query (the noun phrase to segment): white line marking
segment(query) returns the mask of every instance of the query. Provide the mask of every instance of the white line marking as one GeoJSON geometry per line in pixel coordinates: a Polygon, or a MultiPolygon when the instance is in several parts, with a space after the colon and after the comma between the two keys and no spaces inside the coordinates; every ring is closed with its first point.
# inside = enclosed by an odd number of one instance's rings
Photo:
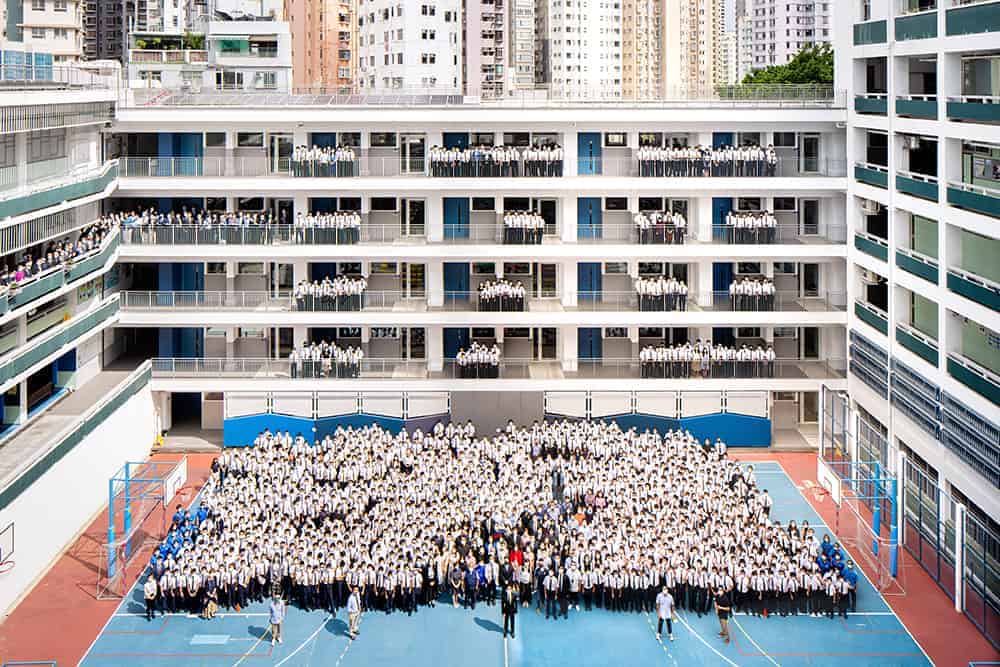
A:
{"type": "MultiPolygon", "coordinates": [[[[216,613],[215,617],[243,617],[247,618],[254,617],[267,617],[269,614],[265,612],[258,613],[238,612],[229,612],[227,613],[216,613]]],[[[170,613],[156,614],[157,617],[164,616],[177,617],[181,617],[193,619],[202,619],[198,614],[183,612],[172,612],[170,613]]],[[[120,612],[113,615],[115,617],[145,617],[145,612],[120,612]]]]}
{"type": "Polygon", "coordinates": [[[326,614],[322,622],[310,636],[305,640],[293,651],[287,656],[277,663],[276,663],[275,667],[279,667],[296,655],[298,652],[314,639],[318,634],[326,625],[332,617],[328,614],[326,614]]]}
{"type": "Polygon", "coordinates": [[[653,625],[649,613],[646,613],[645,616],[647,623],[654,634],[654,637],[666,654],[670,659],[674,667],[678,667],[678,663],[674,657],[667,648],[665,644],[663,643],[661,638],[656,637],[656,629],[653,625]]]}
{"type": "Polygon", "coordinates": [[[269,624],[267,628],[254,643],[232,667],[237,667],[253,653],[265,637],[272,634],[270,626],[269,624]]]}
{"type": "Polygon", "coordinates": [[[776,662],[749,634],[739,623],[734,617],[733,622],[737,627],[761,654],[777,667],[781,666],[776,662]]]}
{"type": "Polygon", "coordinates": [[[678,618],[689,630],[697,639],[727,663],[733,667],[740,667],[737,664],[721,653],[716,648],[711,645],[686,621],[682,615],[678,613],[678,618]]]}
{"type": "MultiPolygon", "coordinates": [[[[883,612],[848,612],[850,616],[896,616],[895,612],[889,611],[883,612]]],[[[795,617],[811,619],[814,618],[819,620],[828,618],[825,616],[815,616],[804,614],[799,614],[795,617]]],[[[743,612],[736,612],[734,616],[742,616],[749,617],[754,616],[754,614],[743,612]]]]}
{"type": "Polygon", "coordinates": [[[508,640],[506,636],[503,638],[504,650],[504,666],[509,667],[508,650],[508,640]]]}
{"type": "Polygon", "coordinates": [[[348,651],[354,640],[349,638],[346,645],[344,649],[338,658],[335,667],[340,667],[340,665],[345,656],[348,651]]]}

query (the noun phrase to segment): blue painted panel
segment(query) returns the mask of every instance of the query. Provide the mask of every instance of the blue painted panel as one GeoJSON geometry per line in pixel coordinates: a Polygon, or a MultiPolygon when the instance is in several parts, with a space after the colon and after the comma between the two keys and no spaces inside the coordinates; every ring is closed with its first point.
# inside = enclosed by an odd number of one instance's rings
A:
{"type": "Polygon", "coordinates": [[[443,140],[445,148],[453,148],[464,149],[469,146],[469,134],[460,132],[445,132],[443,135],[443,140]]]}
{"type": "Polygon", "coordinates": [[[453,298],[456,293],[468,293],[470,288],[470,265],[466,262],[445,262],[443,265],[443,276],[445,296],[447,300],[450,294],[453,298]]]}
{"type": "Polygon", "coordinates": [[[309,265],[309,272],[310,280],[315,281],[320,281],[324,278],[328,277],[332,278],[337,276],[337,262],[311,262],[309,265]]]}
{"type": "Polygon", "coordinates": [[[470,202],[468,198],[445,197],[443,203],[444,225],[444,234],[445,238],[469,238],[470,202]]]}
{"type": "Polygon", "coordinates": [[[335,432],[338,427],[352,427],[356,429],[369,425],[375,424],[393,433],[398,433],[404,428],[405,424],[403,420],[399,418],[360,413],[349,415],[344,415],[316,420],[316,439],[322,439],[327,435],[335,432]]]}
{"type": "Polygon", "coordinates": [[[443,329],[443,356],[447,359],[454,359],[459,349],[468,348],[470,344],[470,334],[468,328],[451,328],[447,327],[443,329]]]}
{"type": "Polygon", "coordinates": [[[329,343],[335,342],[337,339],[337,327],[309,327],[309,340],[315,342],[320,342],[325,341],[329,343]]]}
{"type": "Polygon", "coordinates": [[[77,360],[76,349],[74,349],[69,351],[57,359],[56,364],[57,370],[62,371],[73,371],[77,369],[77,360]]]}
{"type": "Polygon", "coordinates": [[[337,145],[337,135],[333,132],[314,132],[310,134],[310,145],[323,148],[326,147],[335,148],[337,145]]]}
{"type": "Polygon", "coordinates": [[[734,146],[734,134],[727,132],[713,132],[713,148],[717,148],[727,146],[734,146]]]}
{"type": "Polygon", "coordinates": [[[713,265],[713,291],[718,292],[728,292],[730,286],[733,281],[734,272],[733,263],[729,262],[715,262],[713,265]]]}
{"type": "Polygon", "coordinates": [[[733,346],[735,342],[735,335],[732,327],[716,327],[712,329],[712,341],[714,345],[733,346]]]}
{"type": "Polygon", "coordinates": [[[601,133],[597,132],[580,132],[578,135],[578,174],[583,175],[598,174],[602,173],[601,159],[602,155],[601,133]]]}
{"type": "Polygon", "coordinates": [[[718,239],[722,239],[725,232],[722,226],[726,224],[726,218],[733,208],[733,202],[732,198],[722,198],[714,197],[712,201],[713,208],[712,212],[713,238],[718,239]]]}
{"type": "Polygon", "coordinates": [[[411,431],[418,427],[428,433],[439,420],[446,424],[450,421],[450,415],[446,414],[404,421],[402,419],[364,413],[357,413],[315,420],[308,418],[278,414],[259,414],[226,419],[223,428],[224,445],[228,447],[241,447],[250,446],[259,434],[267,428],[273,432],[288,431],[294,437],[300,434],[312,443],[336,431],[338,427],[351,427],[356,429],[375,424],[394,433],[401,431],[404,427],[411,431]]]}
{"type": "MultiPolygon", "coordinates": [[[[712,442],[719,437],[730,446],[749,447],[769,447],[771,443],[771,420],[764,418],[733,413],[721,413],[678,419],[638,413],[610,416],[601,419],[606,422],[615,422],[623,429],[635,428],[640,432],[656,430],[662,435],[669,430],[684,429],[702,441],[707,438],[712,442]]],[[[546,420],[562,419],[562,415],[546,414],[546,420]]]]}
{"type": "Polygon", "coordinates": [[[602,359],[602,340],[600,328],[578,328],[578,359],[602,359]]]}
{"type": "Polygon", "coordinates": [[[581,262],[577,264],[578,276],[577,288],[582,300],[595,299],[602,290],[602,270],[601,263],[597,262],[581,262]]]}
{"type": "Polygon", "coordinates": [[[577,201],[577,212],[578,238],[600,238],[602,235],[602,200],[598,197],[580,197],[577,201]]]}

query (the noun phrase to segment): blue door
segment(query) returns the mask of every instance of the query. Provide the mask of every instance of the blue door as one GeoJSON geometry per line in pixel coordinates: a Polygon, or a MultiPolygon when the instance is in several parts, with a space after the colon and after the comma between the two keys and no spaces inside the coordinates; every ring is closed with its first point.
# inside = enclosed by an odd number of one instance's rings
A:
{"type": "Polygon", "coordinates": [[[457,300],[468,300],[470,287],[470,267],[469,263],[457,263],[445,262],[443,266],[444,294],[446,302],[457,300]]]}
{"type": "Polygon", "coordinates": [[[582,262],[578,264],[578,298],[581,300],[591,300],[599,298],[602,288],[602,280],[601,263],[597,262],[582,262]]]}
{"type": "Polygon", "coordinates": [[[452,198],[446,197],[444,200],[444,238],[469,238],[469,231],[470,205],[468,198],[452,198]]]}
{"type": "Polygon", "coordinates": [[[717,327],[713,329],[713,345],[733,346],[735,342],[735,338],[732,327],[717,327]]]}
{"type": "Polygon", "coordinates": [[[332,148],[336,148],[337,144],[337,137],[336,133],[330,132],[314,132],[310,134],[310,142],[312,146],[324,148],[328,147],[332,148]]]}
{"type": "Polygon", "coordinates": [[[578,328],[578,359],[602,359],[602,341],[600,328],[578,328]]]}
{"type": "Polygon", "coordinates": [[[734,145],[734,134],[725,132],[715,132],[713,135],[713,148],[717,148],[734,145]]]}
{"type": "Polygon", "coordinates": [[[721,298],[725,303],[730,285],[733,281],[733,264],[730,262],[717,262],[713,264],[713,277],[712,281],[713,299],[721,298]]]}
{"type": "Polygon", "coordinates": [[[578,136],[578,174],[582,175],[601,174],[601,133],[597,132],[580,132],[578,136]]]}
{"type": "Polygon", "coordinates": [[[454,132],[445,132],[443,135],[444,148],[456,148],[464,150],[469,146],[469,137],[468,133],[454,132]]]}
{"type": "Polygon", "coordinates": [[[713,236],[713,240],[720,240],[724,238],[726,233],[725,227],[727,215],[730,213],[733,207],[732,198],[712,198],[712,214],[713,236]]]}
{"type": "Polygon", "coordinates": [[[446,328],[443,329],[443,356],[447,359],[454,359],[460,349],[469,347],[470,341],[469,332],[469,328],[446,328]]]}
{"type": "Polygon", "coordinates": [[[577,213],[578,239],[593,238],[600,238],[602,235],[602,200],[598,197],[582,197],[577,199],[577,213]]]}

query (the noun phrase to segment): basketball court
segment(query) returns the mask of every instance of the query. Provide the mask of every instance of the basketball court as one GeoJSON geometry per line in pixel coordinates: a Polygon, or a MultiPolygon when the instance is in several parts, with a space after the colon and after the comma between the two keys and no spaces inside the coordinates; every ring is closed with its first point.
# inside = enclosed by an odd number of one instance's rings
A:
{"type": "MultiPolygon", "coordinates": [[[[373,612],[363,615],[360,637],[352,643],[348,638],[345,612],[332,619],[327,613],[289,608],[282,644],[271,647],[266,605],[254,604],[238,613],[223,609],[211,622],[185,614],[162,615],[147,623],[140,583],[132,587],[82,660],[83,667],[141,664],[146,666],[243,665],[362,667],[411,665],[421,667],[458,665],[519,666],[553,664],[574,666],[667,665],[671,667],[694,665],[930,665],[929,659],[867,577],[859,580],[857,610],[848,619],[800,616],[762,618],[737,614],[730,626],[732,642],[727,646],[717,637],[718,623],[713,615],[701,617],[682,611],[674,629],[675,642],[655,640],[656,618],[649,614],[571,611],[568,620],[545,620],[543,615],[522,608],[517,616],[517,638],[504,640],[499,606],[478,605],[475,610],[455,609],[443,603],[432,609],[424,607],[411,616],[373,612]]],[[[774,500],[772,516],[784,522],[808,520],[819,536],[832,532],[776,461],[754,461],[759,487],[767,489],[774,500]]]]}

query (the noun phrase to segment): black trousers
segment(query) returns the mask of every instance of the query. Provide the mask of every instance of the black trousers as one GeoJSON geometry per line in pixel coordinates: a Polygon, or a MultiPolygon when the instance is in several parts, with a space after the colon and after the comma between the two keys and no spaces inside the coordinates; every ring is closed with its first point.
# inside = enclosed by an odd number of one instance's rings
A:
{"type": "Polygon", "coordinates": [[[150,621],[155,617],[156,598],[145,598],[146,615],[146,619],[150,621]]]}
{"type": "Polygon", "coordinates": [[[508,630],[513,638],[515,631],[515,626],[516,614],[503,614],[504,626],[504,637],[507,637],[508,630]]]}
{"type": "Polygon", "coordinates": [[[668,635],[672,635],[672,620],[669,618],[658,618],[657,634],[662,634],[663,626],[665,621],[667,627],[668,635]]]}

